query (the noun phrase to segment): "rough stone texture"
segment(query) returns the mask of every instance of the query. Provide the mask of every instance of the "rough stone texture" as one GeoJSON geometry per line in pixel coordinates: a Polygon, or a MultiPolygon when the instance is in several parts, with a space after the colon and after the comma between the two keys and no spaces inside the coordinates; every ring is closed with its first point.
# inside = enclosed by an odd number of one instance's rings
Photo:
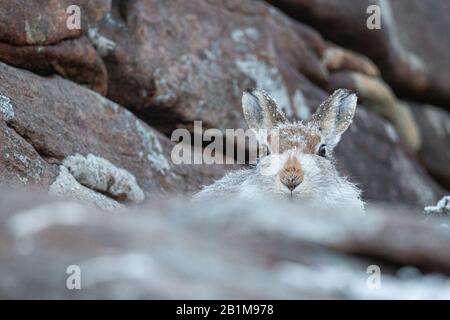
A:
{"type": "Polygon", "coordinates": [[[14,66],[30,70],[42,75],[50,75],[55,73],[79,83],[85,85],[89,88],[105,95],[107,91],[107,72],[103,62],[97,52],[85,36],[79,39],[72,39],[60,42],[54,45],[42,46],[18,46],[2,43],[0,41],[0,60],[14,66]]]}
{"type": "Polygon", "coordinates": [[[445,31],[450,29],[450,21],[448,13],[450,9],[450,0],[432,0],[428,1],[416,0],[377,1],[329,0],[272,0],[268,2],[283,9],[288,14],[314,27],[323,35],[334,42],[364,54],[371,58],[378,66],[383,76],[392,87],[402,96],[419,99],[448,107],[450,103],[450,38],[445,31]],[[366,21],[369,16],[366,12],[368,5],[378,4],[381,10],[381,30],[371,30],[367,28],[366,21]]]}
{"type": "Polygon", "coordinates": [[[192,192],[198,190],[200,186],[223,174],[223,167],[211,166],[190,166],[182,165],[176,166],[171,163],[170,154],[173,144],[168,139],[149,127],[124,108],[91,91],[59,77],[44,78],[26,71],[17,69],[0,63],[0,124],[1,166],[0,175],[2,183],[19,182],[40,182],[44,185],[49,185],[59,172],[57,165],[69,156],[93,154],[109,161],[113,164],[128,171],[136,177],[138,184],[147,194],[160,195],[169,192],[177,193],[192,192]]]}
{"type": "Polygon", "coordinates": [[[331,212],[311,211],[306,207],[267,202],[257,203],[235,203],[231,201],[220,201],[196,206],[185,201],[168,203],[160,202],[115,214],[100,212],[73,202],[51,201],[29,192],[1,190],[0,195],[0,298],[127,299],[175,298],[182,299],[277,299],[285,298],[360,299],[450,299],[450,232],[442,223],[448,221],[431,216],[425,220],[421,212],[407,212],[399,207],[372,208],[364,215],[357,215],[353,212],[331,212]],[[66,289],[67,271],[70,265],[79,266],[81,273],[81,290],[66,289]],[[379,265],[381,273],[381,287],[377,290],[368,289],[368,266],[379,265]]]}
{"type": "Polygon", "coordinates": [[[337,46],[329,44],[322,54],[322,62],[330,73],[342,70],[347,70],[361,73],[371,77],[379,76],[379,70],[376,66],[371,60],[364,56],[337,46]]]}
{"type": "Polygon", "coordinates": [[[344,134],[337,148],[337,155],[338,165],[341,169],[342,173],[348,176],[350,180],[357,183],[363,191],[363,197],[369,201],[378,201],[401,202],[424,206],[434,203],[445,193],[427,174],[423,168],[418,163],[415,155],[405,150],[396,130],[390,123],[366,111],[363,107],[358,107],[355,118],[348,132],[344,134]]]}
{"type": "Polygon", "coordinates": [[[0,6],[0,21],[2,21],[2,27],[0,30],[0,42],[16,45],[48,45],[57,43],[65,39],[80,37],[88,29],[90,25],[94,24],[103,18],[110,10],[111,0],[36,0],[32,1],[24,0],[16,0],[14,1],[1,1],[0,6]],[[67,28],[67,21],[70,15],[66,12],[69,5],[76,5],[80,7],[81,15],[81,30],[67,28]]]}
{"type": "Polygon", "coordinates": [[[78,154],[73,156],[70,156],[63,160],[63,164],[75,178],[76,180],[92,189],[100,191],[109,195],[114,198],[135,202],[139,202],[143,201],[145,197],[143,192],[137,183],[135,177],[125,170],[118,168],[105,159],[89,154],[85,157],[78,154]]]}
{"type": "Polygon", "coordinates": [[[83,36],[90,27],[105,17],[110,10],[110,0],[96,0],[92,1],[82,0],[71,1],[66,0],[60,1],[43,0],[31,1],[21,0],[17,1],[1,1],[0,6],[0,21],[2,21],[2,27],[0,31],[0,61],[44,75],[57,74],[86,86],[104,95],[107,91],[107,76],[106,69],[99,55],[87,38],[83,36]],[[76,5],[80,7],[81,29],[70,30],[66,24],[69,17],[65,10],[71,5],[76,5]]]}
{"type": "Polygon", "coordinates": [[[49,192],[51,195],[71,200],[77,200],[90,205],[98,207],[103,210],[113,210],[119,208],[121,205],[116,201],[96,191],[93,188],[84,186],[73,176],[65,166],[60,166],[60,172],[56,179],[49,187],[49,192]]]}
{"type": "Polygon", "coordinates": [[[203,119],[205,125],[224,129],[244,126],[240,103],[242,91],[247,87],[261,87],[272,94],[289,116],[294,117],[301,115],[307,103],[318,103],[318,92],[310,82],[325,83],[326,73],[317,56],[323,45],[318,34],[308,28],[295,23],[261,1],[141,1],[113,2],[111,16],[100,23],[95,33],[106,41],[111,41],[116,45],[103,57],[109,73],[108,97],[122,105],[137,111],[143,119],[162,130],[169,132],[178,124],[190,125],[193,120],[203,119]]]}
{"type": "Polygon", "coordinates": [[[17,185],[33,185],[44,186],[48,185],[56,178],[57,172],[57,168],[43,160],[39,154],[27,140],[26,140],[13,129],[7,126],[5,122],[1,118],[0,112],[0,184],[17,185]]]}
{"type": "Polygon", "coordinates": [[[431,175],[443,186],[450,190],[450,113],[434,106],[414,103],[409,103],[413,108],[414,115],[422,133],[422,138],[424,142],[418,154],[421,161],[431,175]]]}

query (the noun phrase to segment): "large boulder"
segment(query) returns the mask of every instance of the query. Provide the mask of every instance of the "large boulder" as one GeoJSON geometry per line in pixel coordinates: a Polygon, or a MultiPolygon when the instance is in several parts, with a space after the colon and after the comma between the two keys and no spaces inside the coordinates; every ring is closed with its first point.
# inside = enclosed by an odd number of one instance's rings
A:
{"type": "Polygon", "coordinates": [[[41,0],[32,2],[20,0],[21,1],[1,1],[0,6],[0,18],[2,25],[0,32],[0,61],[19,67],[28,69],[43,75],[47,75],[55,73],[84,85],[102,94],[106,94],[107,88],[107,76],[105,67],[99,55],[85,35],[91,26],[96,24],[100,20],[110,11],[111,0],[97,0],[93,1],[81,0],[74,1],[70,0],[59,1],[41,0]],[[75,4],[80,10],[80,28],[70,29],[67,23],[75,13],[67,8],[75,4]]]}
{"type": "Polygon", "coordinates": [[[450,9],[450,0],[436,0],[426,1],[418,0],[374,1],[332,0],[271,0],[270,3],[281,8],[288,14],[312,26],[323,35],[334,42],[367,55],[378,65],[383,76],[387,81],[402,96],[419,99],[445,106],[450,106],[450,39],[444,30],[450,30],[450,21],[448,13],[450,9]],[[368,7],[375,4],[379,5],[381,17],[381,29],[369,29],[366,22],[369,17],[367,11],[368,7]]]}
{"type": "Polygon", "coordinates": [[[55,73],[85,86],[104,95],[107,91],[107,73],[103,62],[95,49],[86,37],[66,40],[53,45],[43,46],[17,46],[0,42],[0,60],[11,65],[30,70],[41,75],[50,75],[55,73]]]}
{"type": "Polygon", "coordinates": [[[367,111],[363,106],[358,108],[354,121],[343,137],[337,148],[338,166],[345,175],[349,176],[350,180],[356,182],[363,191],[365,199],[369,201],[377,201],[400,202],[423,206],[434,202],[446,192],[431,178],[417,160],[417,156],[406,148],[394,126],[377,115],[367,111]]]}
{"type": "Polygon", "coordinates": [[[33,1],[21,0],[15,1],[2,1],[0,4],[0,19],[2,22],[2,27],[0,31],[0,42],[23,46],[46,45],[54,44],[66,39],[75,38],[79,37],[86,32],[90,25],[94,24],[100,20],[109,12],[111,4],[111,0],[61,0],[57,1],[49,0],[37,0],[33,1]],[[68,7],[76,5],[80,10],[80,28],[69,28],[67,21],[71,22],[75,12],[68,7]]]}
{"type": "Polygon", "coordinates": [[[120,170],[125,170],[135,177],[138,185],[146,195],[161,195],[167,193],[191,193],[216,177],[223,175],[223,169],[213,166],[197,166],[175,165],[171,163],[171,151],[174,144],[167,138],[151,128],[125,109],[94,92],[59,77],[46,78],[0,63],[0,182],[8,184],[30,185],[39,184],[64,193],[71,192],[71,187],[87,186],[94,190],[104,192],[120,201],[123,194],[127,199],[132,201],[133,179],[120,170]],[[111,191],[123,176],[130,191],[118,194],[111,191]],[[83,175],[94,176],[107,181],[87,182],[83,175]]]}

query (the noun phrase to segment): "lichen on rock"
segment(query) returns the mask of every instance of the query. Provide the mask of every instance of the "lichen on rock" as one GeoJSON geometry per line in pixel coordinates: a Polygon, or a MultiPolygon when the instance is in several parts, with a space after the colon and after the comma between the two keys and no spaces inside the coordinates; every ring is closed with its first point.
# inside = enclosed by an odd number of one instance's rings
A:
{"type": "Polygon", "coordinates": [[[136,130],[141,139],[145,149],[147,152],[147,159],[150,163],[152,167],[160,173],[165,174],[171,168],[169,163],[167,159],[165,158],[161,144],[157,137],[150,131],[146,129],[140,121],[136,120],[135,124],[136,130]]]}
{"type": "Polygon", "coordinates": [[[64,159],[60,168],[60,173],[54,182],[50,185],[49,190],[50,194],[73,200],[79,200],[96,206],[104,210],[112,210],[122,207],[118,200],[137,202],[142,202],[145,198],[144,193],[138,185],[134,176],[126,170],[117,167],[107,160],[92,154],[85,156],[79,154],[75,154],[64,159]]]}
{"type": "Polygon", "coordinates": [[[14,115],[14,110],[12,105],[10,102],[10,98],[0,94],[0,113],[3,117],[6,122],[7,122],[13,119],[14,115]]]}
{"type": "Polygon", "coordinates": [[[75,154],[64,159],[63,164],[77,181],[83,185],[91,189],[99,191],[108,195],[115,199],[136,202],[142,202],[145,198],[144,193],[137,183],[136,179],[132,174],[125,170],[115,166],[109,161],[103,158],[90,154],[85,157],[79,154],[75,154]]]}
{"type": "Polygon", "coordinates": [[[102,194],[80,184],[68,170],[65,166],[60,166],[60,173],[54,182],[50,185],[49,190],[49,194],[71,200],[78,200],[83,202],[89,204],[96,206],[104,210],[112,210],[122,207],[117,201],[106,196],[102,194]]]}

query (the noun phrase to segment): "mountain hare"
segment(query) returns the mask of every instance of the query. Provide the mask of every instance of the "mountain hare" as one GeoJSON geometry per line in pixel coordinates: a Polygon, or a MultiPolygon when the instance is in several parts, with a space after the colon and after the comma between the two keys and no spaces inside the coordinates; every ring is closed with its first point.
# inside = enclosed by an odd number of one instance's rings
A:
{"type": "Polygon", "coordinates": [[[360,191],[345,178],[339,176],[334,164],[333,150],[351,123],[355,112],[357,101],[356,95],[345,89],[337,90],[319,106],[318,110],[307,123],[301,122],[290,123],[273,99],[264,91],[256,89],[247,89],[243,94],[242,102],[244,115],[248,125],[256,134],[259,144],[266,147],[268,155],[261,157],[257,165],[249,169],[231,172],[213,184],[204,188],[193,198],[216,198],[220,196],[234,196],[254,199],[271,197],[287,199],[304,203],[310,205],[322,205],[328,208],[333,207],[342,207],[363,210],[364,205],[360,198],[360,191]]]}

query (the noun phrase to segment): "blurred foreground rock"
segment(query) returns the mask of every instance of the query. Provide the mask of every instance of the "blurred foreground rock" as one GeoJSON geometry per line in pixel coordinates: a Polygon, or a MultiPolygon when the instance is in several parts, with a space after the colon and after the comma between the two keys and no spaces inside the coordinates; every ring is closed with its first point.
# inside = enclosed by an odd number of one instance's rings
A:
{"type": "Polygon", "coordinates": [[[310,211],[305,207],[279,203],[235,203],[231,201],[194,204],[183,201],[164,202],[154,201],[146,205],[116,212],[101,212],[74,202],[50,200],[45,196],[21,191],[1,190],[0,195],[0,291],[0,298],[125,299],[179,298],[184,299],[277,299],[281,298],[370,299],[450,299],[450,231],[443,223],[449,221],[430,217],[425,221],[420,210],[415,214],[399,207],[373,207],[364,215],[347,212],[310,211]],[[65,283],[69,275],[66,271],[70,265],[79,266],[81,271],[81,290],[68,290],[65,283]],[[380,289],[370,289],[370,269],[379,267],[381,272],[380,289]]]}

